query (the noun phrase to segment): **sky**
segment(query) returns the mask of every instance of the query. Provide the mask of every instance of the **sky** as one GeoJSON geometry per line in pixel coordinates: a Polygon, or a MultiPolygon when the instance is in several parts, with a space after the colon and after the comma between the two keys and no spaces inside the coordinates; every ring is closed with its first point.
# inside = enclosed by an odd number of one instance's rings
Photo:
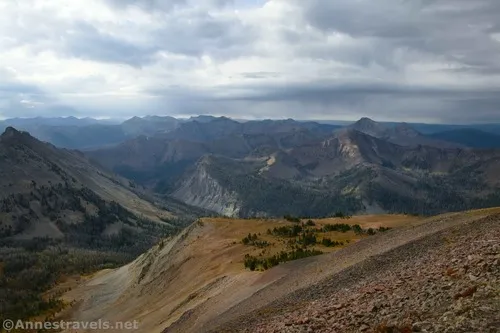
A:
{"type": "Polygon", "coordinates": [[[441,123],[471,123],[500,122],[500,0],[171,0],[0,0],[0,118],[47,116],[61,116],[125,118],[150,114],[180,116],[209,114],[248,119],[277,118],[353,120],[365,116],[378,120],[441,123]]]}

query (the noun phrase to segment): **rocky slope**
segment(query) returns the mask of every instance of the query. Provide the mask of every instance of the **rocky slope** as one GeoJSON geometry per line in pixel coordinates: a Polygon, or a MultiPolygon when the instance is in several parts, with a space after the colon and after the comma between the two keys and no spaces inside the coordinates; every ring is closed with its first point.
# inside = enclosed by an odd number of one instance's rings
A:
{"type": "Polygon", "coordinates": [[[241,201],[238,194],[221,186],[217,179],[213,178],[207,170],[207,165],[211,160],[207,158],[197,163],[196,169],[187,179],[183,180],[172,194],[173,197],[193,206],[199,207],[227,216],[238,216],[241,208],[241,201]]]}
{"type": "MultiPolygon", "coordinates": [[[[304,289],[300,289],[243,316],[239,316],[235,321],[213,330],[219,332],[434,332],[498,332],[500,321],[500,296],[498,292],[500,285],[500,216],[497,212],[478,219],[472,217],[460,223],[439,221],[447,228],[423,225],[435,231],[421,237],[415,238],[402,245],[367,258],[304,289]]],[[[287,284],[277,281],[276,285],[283,289],[287,284]]],[[[272,298],[261,293],[261,297],[272,298]]],[[[246,303],[239,306],[245,309],[246,303]]]]}
{"type": "Polygon", "coordinates": [[[388,232],[365,238],[342,249],[331,253],[286,263],[262,272],[244,271],[241,258],[253,248],[241,245],[241,237],[251,232],[262,233],[274,225],[282,225],[280,221],[215,219],[198,222],[177,236],[157,246],[132,263],[117,270],[104,271],[65,295],[68,300],[77,300],[77,305],[70,313],[72,320],[139,320],[139,332],[389,332],[408,332],[412,330],[426,332],[497,332],[492,328],[498,328],[499,249],[497,240],[500,232],[499,209],[442,215],[427,219],[393,217],[389,216],[355,217],[348,223],[360,223],[362,227],[386,225],[399,227],[388,232]]]}

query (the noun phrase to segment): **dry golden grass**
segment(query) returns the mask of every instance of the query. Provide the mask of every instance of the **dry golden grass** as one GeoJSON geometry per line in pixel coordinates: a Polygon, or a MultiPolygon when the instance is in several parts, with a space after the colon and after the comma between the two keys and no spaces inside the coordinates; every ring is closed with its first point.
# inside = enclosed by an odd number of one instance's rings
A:
{"type": "MultiPolygon", "coordinates": [[[[213,226],[217,230],[212,234],[217,234],[218,238],[226,240],[228,246],[234,247],[235,254],[233,262],[238,264],[239,270],[244,270],[243,264],[243,259],[246,254],[265,257],[273,255],[282,251],[286,251],[291,249],[288,242],[292,238],[284,237],[280,237],[268,234],[267,230],[277,227],[297,225],[297,223],[290,222],[284,219],[244,219],[222,218],[203,218],[200,222],[213,226]],[[249,234],[256,234],[259,240],[268,242],[270,246],[259,248],[254,246],[242,244],[242,239],[249,234]]],[[[339,224],[360,225],[363,229],[385,227],[394,228],[411,225],[415,225],[423,221],[423,218],[406,215],[377,215],[355,216],[348,219],[336,218],[312,219],[316,225],[311,228],[320,228],[325,225],[330,224],[339,224]]],[[[327,247],[318,244],[309,248],[318,250],[327,253],[335,251],[361,239],[369,236],[363,235],[356,235],[353,231],[343,232],[334,231],[317,233],[316,236],[319,242],[324,238],[328,238],[334,241],[343,242],[345,246],[327,247]]],[[[306,223],[309,219],[303,219],[302,222],[306,223]]]]}

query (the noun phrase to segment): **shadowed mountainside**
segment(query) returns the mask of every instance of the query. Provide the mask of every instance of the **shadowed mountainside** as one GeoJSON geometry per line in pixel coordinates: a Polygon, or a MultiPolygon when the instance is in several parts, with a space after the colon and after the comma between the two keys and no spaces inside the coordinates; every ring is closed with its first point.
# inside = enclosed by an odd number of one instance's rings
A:
{"type": "Polygon", "coordinates": [[[450,142],[455,142],[462,145],[475,148],[482,148],[487,149],[496,148],[500,148],[500,135],[490,133],[476,129],[471,129],[468,128],[464,129],[457,129],[448,131],[440,132],[429,135],[431,137],[438,140],[442,140],[450,142]]]}
{"type": "Polygon", "coordinates": [[[80,152],[61,149],[35,139],[27,133],[8,127],[0,137],[0,293],[2,300],[0,311],[0,322],[6,319],[46,318],[68,305],[58,299],[60,292],[45,294],[51,288],[74,275],[91,273],[100,269],[114,267],[125,264],[157,243],[159,239],[176,232],[195,218],[197,211],[177,202],[165,202],[155,199],[134,183],[112,174],[93,164],[80,152]]]}
{"type": "Polygon", "coordinates": [[[448,147],[440,141],[430,139],[405,125],[390,127],[365,118],[350,127],[335,130],[312,123],[302,123],[291,121],[238,123],[226,117],[203,123],[193,122],[184,124],[164,137],[141,137],[124,143],[116,147],[88,152],[91,157],[108,168],[139,183],[189,204],[230,216],[281,216],[288,213],[301,216],[329,216],[340,210],[347,212],[402,212],[424,214],[436,214],[441,212],[493,206],[500,204],[497,170],[500,154],[498,150],[478,150],[467,148],[448,147]]]}

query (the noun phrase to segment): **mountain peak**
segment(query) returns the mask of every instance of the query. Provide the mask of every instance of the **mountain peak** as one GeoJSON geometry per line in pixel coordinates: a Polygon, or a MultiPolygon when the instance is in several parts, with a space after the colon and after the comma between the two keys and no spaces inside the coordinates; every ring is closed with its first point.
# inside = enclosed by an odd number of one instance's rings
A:
{"type": "Polygon", "coordinates": [[[367,122],[375,123],[375,121],[368,117],[363,117],[361,118],[357,121],[358,123],[367,122]]]}
{"type": "Polygon", "coordinates": [[[34,137],[27,131],[22,131],[18,130],[11,126],[6,128],[4,133],[0,135],[0,140],[4,143],[9,144],[13,144],[18,145],[16,144],[27,145],[33,147],[38,144],[46,145],[34,137]]]}
{"type": "Polygon", "coordinates": [[[353,124],[355,126],[370,127],[379,126],[380,124],[370,118],[366,117],[363,117],[353,124]]]}
{"type": "Polygon", "coordinates": [[[207,123],[212,121],[217,118],[218,117],[216,117],[209,115],[200,115],[196,116],[193,116],[189,118],[189,121],[195,121],[201,123],[207,123]]]}
{"type": "Polygon", "coordinates": [[[230,118],[223,116],[219,117],[217,117],[212,120],[211,122],[214,123],[238,123],[238,122],[230,118]]]}
{"type": "Polygon", "coordinates": [[[1,136],[1,138],[12,138],[17,136],[21,134],[22,133],[13,127],[10,126],[6,128],[4,132],[1,136]]]}
{"type": "Polygon", "coordinates": [[[364,133],[372,136],[379,137],[383,136],[386,130],[387,130],[386,126],[371,119],[366,117],[364,117],[359,120],[353,124],[349,126],[351,128],[364,133]]]}
{"type": "Polygon", "coordinates": [[[143,118],[136,116],[133,117],[125,121],[125,123],[141,122],[143,121],[143,118]]]}

